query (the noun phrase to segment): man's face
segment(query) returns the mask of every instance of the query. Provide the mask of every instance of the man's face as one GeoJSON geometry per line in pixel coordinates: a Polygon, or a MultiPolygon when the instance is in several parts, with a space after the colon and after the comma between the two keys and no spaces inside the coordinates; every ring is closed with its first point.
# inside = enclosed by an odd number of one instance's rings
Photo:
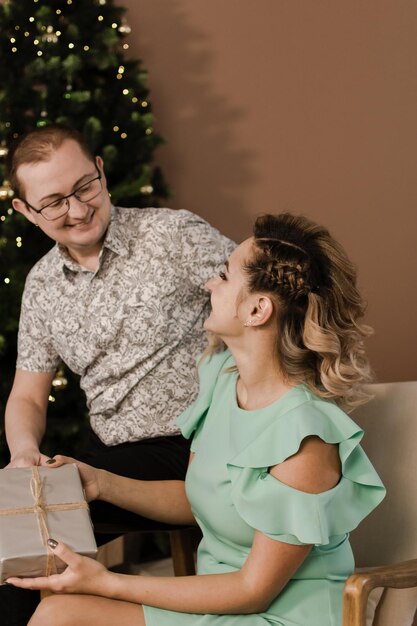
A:
{"type": "Polygon", "coordinates": [[[63,196],[67,196],[97,176],[99,169],[101,176],[102,191],[91,200],[85,203],[73,196],[68,199],[69,209],[66,214],[53,221],[48,221],[41,213],[37,213],[27,206],[23,200],[17,198],[13,200],[13,207],[42,229],[50,238],[67,247],[70,254],[77,260],[85,256],[98,256],[110,219],[110,209],[111,205],[104,174],[102,161],[98,156],[95,163],[89,160],[75,141],[67,139],[56,151],[52,152],[49,160],[33,164],[22,164],[16,172],[24,190],[24,198],[34,209],[40,209],[63,196]]]}

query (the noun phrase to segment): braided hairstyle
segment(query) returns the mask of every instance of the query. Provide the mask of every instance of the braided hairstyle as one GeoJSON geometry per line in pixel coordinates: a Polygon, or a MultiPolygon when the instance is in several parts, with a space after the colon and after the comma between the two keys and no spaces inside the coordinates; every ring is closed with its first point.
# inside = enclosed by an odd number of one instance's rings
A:
{"type": "Polygon", "coordinates": [[[266,292],[277,304],[277,326],[276,353],[282,372],[292,382],[305,384],[317,395],[335,400],[345,408],[352,408],[370,398],[361,388],[362,384],[372,380],[372,375],[362,342],[373,330],[358,321],[364,315],[365,305],[356,287],[356,271],[343,249],[330,235],[327,230],[304,217],[286,213],[278,215],[263,215],[256,220],[254,228],[254,252],[244,269],[247,274],[249,292],[266,292]]]}

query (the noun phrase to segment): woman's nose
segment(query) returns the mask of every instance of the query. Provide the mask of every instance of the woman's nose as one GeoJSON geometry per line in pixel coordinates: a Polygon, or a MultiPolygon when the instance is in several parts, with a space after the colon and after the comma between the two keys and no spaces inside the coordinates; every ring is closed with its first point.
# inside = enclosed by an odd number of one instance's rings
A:
{"type": "Polygon", "coordinates": [[[210,292],[212,291],[215,284],[216,278],[217,277],[212,277],[207,281],[205,285],[205,289],[210,292]]]}

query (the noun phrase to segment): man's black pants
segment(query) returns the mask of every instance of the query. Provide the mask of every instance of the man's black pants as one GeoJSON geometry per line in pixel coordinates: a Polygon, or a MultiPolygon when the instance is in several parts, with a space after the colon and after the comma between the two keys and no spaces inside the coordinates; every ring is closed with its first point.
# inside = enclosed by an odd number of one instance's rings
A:
{"type": "MultiPolygon", "coordinates": [[[[126,477],[144,480],[184,480],[189,457],[189,442],[181,436],[161,437],[109,447],[105,445],[91,432],[88,452],[80,459],[91,465],[126,477]]],[[[169,529],[169,525],[153,521],[102,501],[90,502],[90,510],[94,527],[99,530],[102,524],[115,526],[111,535],[96,532],[97,545],[102,545],[128,529],[139,530],[169,529]]],[[[23,590],[6,585],[0,587],[0,626],[26,626],[39,601],[39,592],[23,590]]]]}

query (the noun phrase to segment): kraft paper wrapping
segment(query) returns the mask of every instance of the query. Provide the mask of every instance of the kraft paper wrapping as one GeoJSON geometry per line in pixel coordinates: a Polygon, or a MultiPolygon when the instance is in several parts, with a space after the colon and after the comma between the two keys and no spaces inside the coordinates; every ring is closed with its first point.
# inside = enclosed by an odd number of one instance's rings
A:
{"type": "Polygon", "coordinates": [[[42,467],[34,468],[14,468],[0,470],[0,585],[10,576],[28,577],[45,576],[52,560],[52,571],[62,572],[66,566],[45,544],[45,535],[64,542],[75,552],[95,558],[97,548],[89,513],[77,467],[71,463],[55,469],[42,467]],[[38,484],[42,489],[40,497],[43,504],[39,508],[39,493],[38,497],[38,510],[35,503],[33,474],[38,475],[38,484]]]}

